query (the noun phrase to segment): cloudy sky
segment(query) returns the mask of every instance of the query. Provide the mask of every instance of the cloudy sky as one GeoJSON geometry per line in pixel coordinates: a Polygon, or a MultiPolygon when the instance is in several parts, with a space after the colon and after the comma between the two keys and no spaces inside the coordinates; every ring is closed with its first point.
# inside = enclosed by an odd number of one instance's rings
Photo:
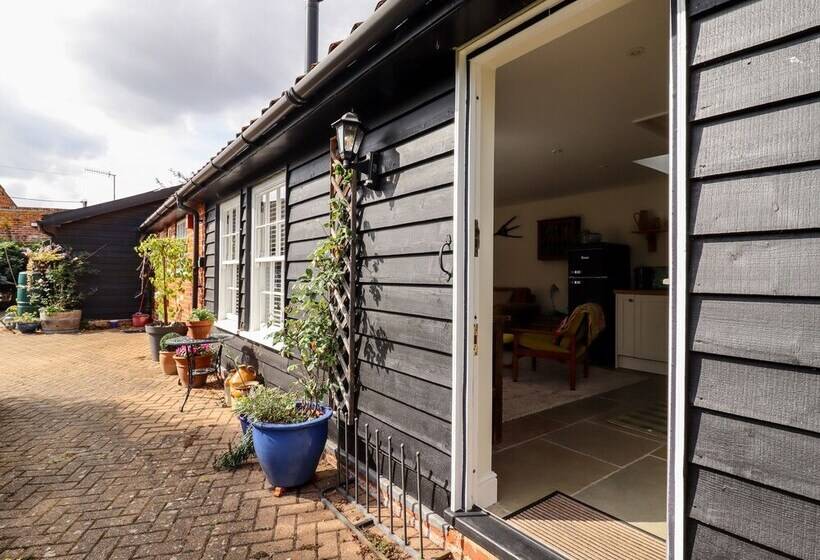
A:
{"type": "MultiPolygon", "coordinates": [[[[22,197],[69,201],[103,202],[111,199],[111,179],[83,172],[86,167],[116,172],[118,198],[157,188],[155,177],[168,185],[175,184],[170,167],[188,174],[202,165],[273,97],[291,85],[303,68],[305,12],[303,0],[244,0],[233,2],[210,0],[147,0],[135,1],[91,0],[20,0],[4,2],[0,30],[0,183],[21,205],[75,207],[80,204],[30,201],[22,197]]],[[[347,36],[353,23],[370,16],[377,0],[324,0],[320,5],[319,57],[324,56],[329,43],[347,36]]]]}

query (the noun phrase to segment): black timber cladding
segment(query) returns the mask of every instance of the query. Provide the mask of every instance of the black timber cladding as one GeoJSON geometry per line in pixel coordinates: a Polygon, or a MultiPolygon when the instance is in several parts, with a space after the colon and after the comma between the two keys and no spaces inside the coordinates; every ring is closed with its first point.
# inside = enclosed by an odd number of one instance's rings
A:
{"type": "MultiPolygon", "coordinates": [[[[55,213],[44,218],[40,223],[54,242],[78,252],[90,253],[90,265],[97,272],[88,278],[87,287],[95,290],[84,302],[82,308],[84,319],[126,319],[139,310],[140,302],[137,296],[141,289],[138,271],[140,260],[134,249],[142,238],[138,227],[176,187],[169,187],[82,208],[55,213]]],[[[146,297],[142,310],[148,313],[150,300],[146,297]]]]}
{"type": "Polygon", "coordinates": [[[689,3],[689,259],[687,461],[687,556],[692,558],[817,559],[820,555],[820,285],[817,270],[820,254],[820,14],[816,0],[728,2],[724,0],[697,0],[689,3]]]}
{"type": "MultiPolygon", "coordinates": [[[[378,190],[363,190],[361,198],[360,273],[358,296],[361,341],[359,350],[361,387],[358,402],[360,425],[392,435],[395,450],[402,442],[409,456],[421,451],[423,468],[434,481],[447,486],[450,475],[450,416],[452,288],[446,274],[439,268],[438,251],[452,233],[453,143],[453,91],[451,83],[439,84],[412,104],[385,118],[367,134],[363,150],[379,152],[381,173],[378,190]]],[[[310,252],[324,236],[329,207],[329,155],[325,147],[301,156],[301,160],[288,166],[288,192],[287,269],[288,291],[307,265],[310,252]]],[[[289,388],[295,378],[287,371],[288,361],[264,346],[237,336],[230,345],[256,360],[266,382],[289,388]]],[[[217,244],[208,242],[210,230],[216,236],[218,202],[207,207],[205,261],[216,264],[217,244]]],[[[216,308],[218,266],[206,271],[206,306],[216,308]]],[[[448,505],[446,496],[442,491],[433,496],[429,485],[424,500],[441,510],[448,505]]],[[[318,139],[314,145],[328,146],[328,137],[318,139]]],[[[447,253],[444,265],[451,267],[451,256],[447,253]]],[[[249,212],[243,202],[243,224],[249,212]]],[[[246,253],[248,240],[241,245],[246,253]]],[[[223,195],[223,201],[234,193],[223,195]]]]}

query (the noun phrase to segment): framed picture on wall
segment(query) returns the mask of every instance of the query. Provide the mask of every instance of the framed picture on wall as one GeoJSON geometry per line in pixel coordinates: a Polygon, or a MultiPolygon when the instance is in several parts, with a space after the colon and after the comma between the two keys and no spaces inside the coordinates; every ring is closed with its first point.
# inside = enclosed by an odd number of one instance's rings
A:
{"type": "Polygon", "coordinates": [[[539,220],[537,224],[537,248],[539,260],[563,260],[567,258],[568,250],[579,243],[581,224],[581,216],[571,216],[567,217],[539,220]]]}

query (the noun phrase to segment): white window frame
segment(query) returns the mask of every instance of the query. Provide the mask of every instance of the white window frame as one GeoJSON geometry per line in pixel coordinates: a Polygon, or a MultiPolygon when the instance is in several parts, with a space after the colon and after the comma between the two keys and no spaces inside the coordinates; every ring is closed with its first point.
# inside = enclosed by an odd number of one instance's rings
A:
{"type": "Polygon", "coordinates": [[[252,189],[251,234],[251,253],[248,259],[251,277],[249,304],[250,308],[250,319],[247,330],[243,335],[262,344],[273,347],[270,335],[282,326],[284,319],[284,309],[286,302],[286,285],[287,184],[285,170],[280,170],[263,182],[252,189]],[[275,192],[278,202],[277,214],[273,221],[260,221],[258,210],[263,198],[275,192]],[[279,289],[275,290],[275,278],[270,278],[270,290],[263,290],[264,285],[262,275],[263,266],[269,263],[278,263],[281,272],[279,289]],[[278,255],[260,255],[260,249],[264,248],[266,254],[270,240],[270,228],[275,230],[275,239],[278,255]],[[278,324],[269,324],[271,309],[278,302],[279,313],[278,324]],[[263,299],[266,294],[271,297],[268,310],[263,309],[263,299]]]}
{"type": "Polygon", "coordinates": [[[224,330],[236,332],[238,328],[238,294],[239,290],[240,238],[242,220],[240,202],[240,197],[237,195],[219,205],[219,235],[218,244],[219,264],[218,279],[219,288],[217,304],[218,311],[217,316],[217,325],[224,330]],[[235,231],[226,230],[226,217],[234,210],[236,214],[235,231]],[[236,283],[233,287],[229,286],[229,267],[237,267],[234,276],[236,283]],[[232,298],[235,303],[235,307],[226,305],[232,298]],[[235,243],[229,247],[230,238],[234,238],[235,243]]]}
{"type": "Polygon", "coordinates": [[[187,218],[182,218],[176,222],[175,227],[175,237],[179,239],[187,239],[187,218]]]}

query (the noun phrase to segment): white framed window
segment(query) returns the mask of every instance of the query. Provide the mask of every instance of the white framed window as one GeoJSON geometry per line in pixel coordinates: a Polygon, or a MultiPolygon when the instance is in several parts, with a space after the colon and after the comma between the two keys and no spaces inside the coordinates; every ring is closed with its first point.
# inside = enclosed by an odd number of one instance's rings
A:
{"type": "Polygon", "coordinates": [[[240,226],[241,220],[239,196],[235,196],[219,206],[219,280],[218,309],[218,319],[222,326],[236,330],[238,326],[239,265],[240,237],[240,226]]]}
{"type": "Polygon", "coordinates": [[[175,233],[175,237],[179,239],[185,239],[187,236],[187,220],[184,218],[176,222],[175,233]]]}
{"type": "Polygon", "coordinates": [[[252,246],[251,267],[251,293],[250,308],[251,314],[249,330],[263,335],[282,326],[284,319],[285,293],[286,211],[286,174],[282,170],[253,190],[252,246]]]}

